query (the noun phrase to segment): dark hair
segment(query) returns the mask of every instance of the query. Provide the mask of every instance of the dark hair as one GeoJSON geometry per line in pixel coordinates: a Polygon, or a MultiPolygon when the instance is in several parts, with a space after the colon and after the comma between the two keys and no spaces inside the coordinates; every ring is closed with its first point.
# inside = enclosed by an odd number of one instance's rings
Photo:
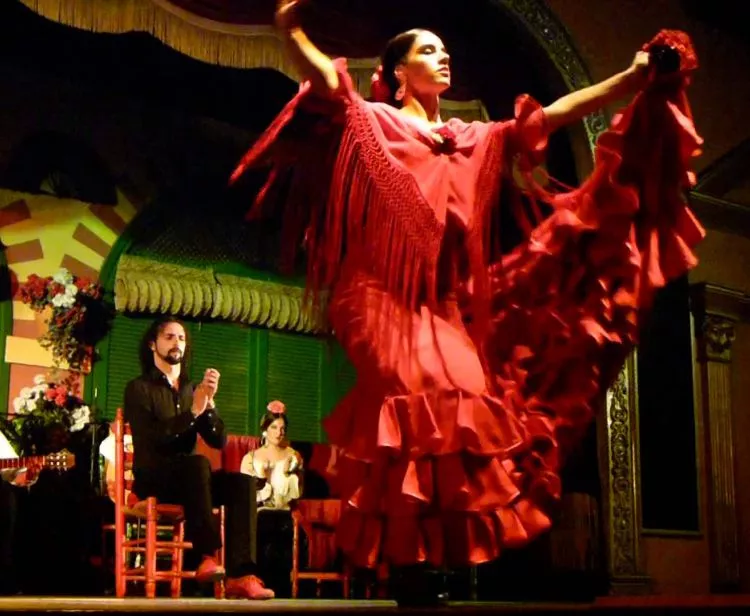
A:
{"type": "Polygon", "coordinates": [[[286,413],[274,413],[268,410],[267,410],[263,416],[260,423],[261,431],[265,432],[272,423],[278,419],[282,419],[283,421],[285,430],[288,430],[289,421],[286,413]]]}
{"type": "Polygon", "coordinates": [[[387,102],[394,106],[400,107],[400,102],[395,100],[395,95],[400,86],[399,82],[395,75],[395,70],[397,66],[405,60],[414,43],[418,36],[427,30],[416,28],[400,33],[388,41],[381,56],[382,77],[389,90],[390,98],[387,102]]]}
{"type": "Polygon", "coordinates": [[[155,344],[158,337],[167,325],[171,323],[180,324],[185,332],[186,340],[185,352],[180,363],[181,367],[181,375],[183,379],[189,377],[188,366],[188,358],[190,346],[190,342],[187,329],[182,321],[175,317],[169,316],[164,316],[155,320],[149,327],[143,336],[140,344],[139,353],[139,357],[142,371],[145,375],[155,367],[153,352],[151,348],[151,343],[155,344]]]}

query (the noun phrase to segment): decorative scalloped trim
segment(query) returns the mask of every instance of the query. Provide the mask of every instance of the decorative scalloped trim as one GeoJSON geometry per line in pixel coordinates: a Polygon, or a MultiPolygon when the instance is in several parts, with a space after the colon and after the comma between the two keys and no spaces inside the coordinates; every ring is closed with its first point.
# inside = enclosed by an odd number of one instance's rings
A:
{"type": "MultiPolygon", "coordinates": [[[[237,68],[272,68],[298,82],[299,76],[273,26],[229,24],[201,17],[163,0],[22,0],[27,7],[46,18],[84,30],[107,33],[147,32],[179,52],[208,63],[237,68]]],[[[568,86],[575,89],[589,85],[588,76],[566,32],[549,8],[540,0],[495,0],[520,19],[553,59],[568,86]]],[[[445,101],[441,107],[445,117],[459,117],[465,121],[486,120],[487,114],[481,101],[445,101]]],[[[358,92],[365,97],[369,96],[371,74],[378,62],[377,58],[351,59],[350,68],[358,92]]],[[[586,117],[584,121],[592,149],[596,138],[607,126],[606,118],[600,111],[586,117]]]]}
{"type": "Polygon", "coordinates": [[[209,268],[193,268],[151,260],[143,257],[123,255],[118,264],[114,287],[115,309],[120,312],[157,313],[188,317],[204,317],[302,333],[320,333],[324,328],[304,301],[304,289],[282,284],[215,272],[209,268]]]}

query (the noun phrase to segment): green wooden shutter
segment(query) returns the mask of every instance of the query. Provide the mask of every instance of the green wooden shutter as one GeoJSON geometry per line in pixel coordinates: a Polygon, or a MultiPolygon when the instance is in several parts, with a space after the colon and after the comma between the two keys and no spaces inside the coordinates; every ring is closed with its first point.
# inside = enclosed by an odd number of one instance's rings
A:
{"type": "Polygon", "coordinates": [[[290,423],[290,437],[295,440],[317,442],[321,441],[321,373],[324,341],[317,338],[274,331],[268,331],[267,396],[268,400],[279,399],[285,403],[290,423]]]}
{"type": "Polygon", "coordinates": [[[191,369],[192,376],[197,384],[202,378],[204,371],[209,367],[217,369],[221,375],[219,389],[216,399],[216,405],[228,431],[232,433],[247,434],[253,413],[250,394],[251,379],[249,361],[255,342],[254,332],[250,328],[226,322],[192,323],[190,329],[192,346],[191,369]]]}
{"type": "Polygon", "coordinates": [[[137,377],[141,372],[138,354],[141,340],[152,321],[152,317],[136,317],[117,314],[113,320],[108,343],[108,351],[104,368],[106,373],[103,396],[96,398],[102,406],[100,410],[105,418],[110,419],[114,417],[117,408],[122,406],[125,387],[127,382],[137,377]]]}
{"type": "MultiPolygon", "coordinates": [[[[336,343],[326,344],[325,358],[323,364],[323,369],[321,419],[327,416],[341,399],[349,392],[356,382],[356,373],[353,366],[348,360],[342,348],[336,343]]],[[[325,437],[325,431],[322,431],[322,436],[325,437]]]]}
{"type": "MultiPolygon", "coordinates": [[[[324,339],[222,322],[197,322],[185,321],[191,345],[191,376],[198,383],[207,367],[214,367],[222,374],[216,403],[230,433],[257,434],[259,421],[269,400],[280,399],[287,405],[290,421],[290,437],[296,440],[320,442],[326,438],[320,422],[355,383],[355,372],[339,346],[324,339]]],[[[141,338],[153,320],[153,315],[136,316],[117,314],[103,351],[103,362],[95,367],[96,399],[103,417],[111,419],[122,404],[125,384],[140,374],[138,348],[141,338]]]]}

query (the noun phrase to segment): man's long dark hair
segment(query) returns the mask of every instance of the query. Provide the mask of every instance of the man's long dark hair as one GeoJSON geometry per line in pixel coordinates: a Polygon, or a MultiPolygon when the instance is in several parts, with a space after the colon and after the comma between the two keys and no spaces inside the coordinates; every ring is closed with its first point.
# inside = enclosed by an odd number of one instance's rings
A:
{"type": "Polygon", "coordinates": [[[182,326],[186,337],[185,351],[180,362],[181,368],[181,379],[189,379],[189,355],[191,347],[189,334],[185,325],[180,319],[170,316],[164,316],[155,320],[149,327],[142,338],[139,350],[139,357],[142,373],[146,374],[152,371],[155,366],[153,352],[151,348],[151,343],[155,344],[158,337],[165,327],[171,323],[176,323],[182,326]]]}

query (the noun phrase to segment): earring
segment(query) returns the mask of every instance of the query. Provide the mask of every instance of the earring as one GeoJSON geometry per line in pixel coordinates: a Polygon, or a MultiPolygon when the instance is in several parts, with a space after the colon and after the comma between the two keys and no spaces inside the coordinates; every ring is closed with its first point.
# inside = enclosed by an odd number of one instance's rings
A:
{"type": "Polygon", "coordinates": [[[405,83],[402,83],[396,92],[394,96],[394,97],[396,101],[400,101],[404,98],[406,91],[405,83]]]}

